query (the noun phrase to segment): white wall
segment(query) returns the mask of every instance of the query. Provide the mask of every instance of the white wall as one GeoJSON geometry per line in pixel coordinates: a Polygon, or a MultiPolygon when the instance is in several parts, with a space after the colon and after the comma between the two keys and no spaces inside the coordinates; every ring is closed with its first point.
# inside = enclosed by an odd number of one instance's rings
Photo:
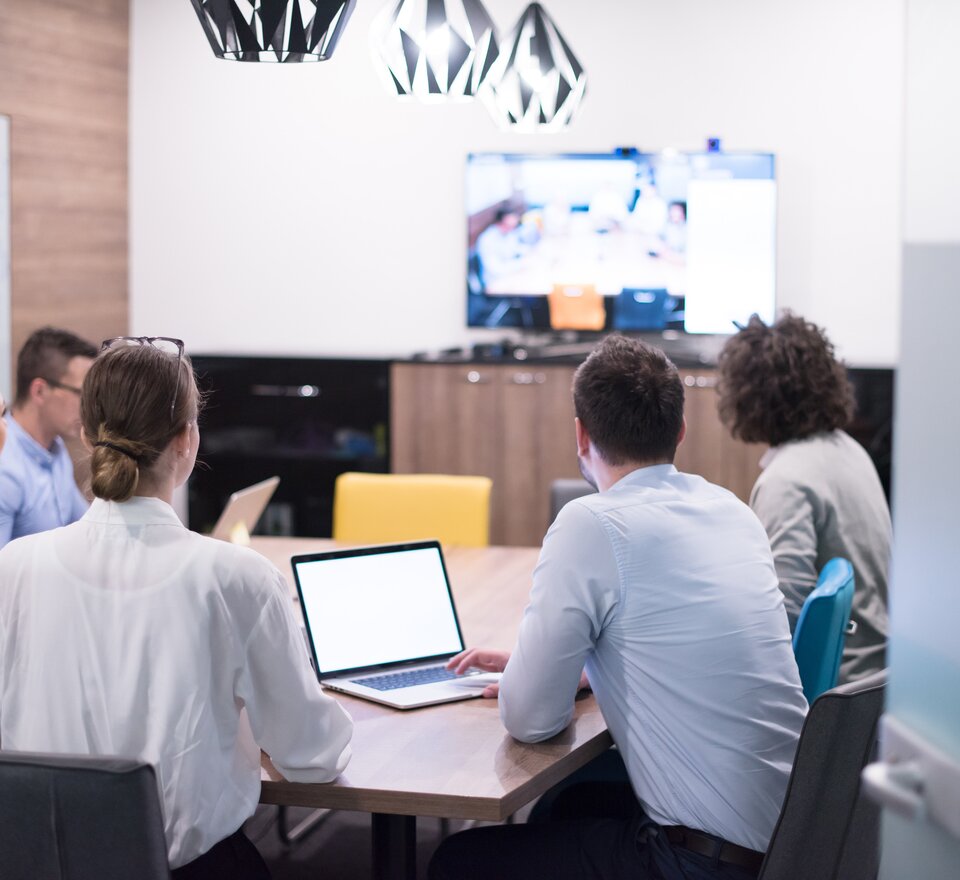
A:
{"type": "MultiPolygon", "coordinates": [[[[549,0],[545,5],[588,71],[588,96],[569,132],[522,136],[499,132],[481,104],[430,106],[398,102],[384,87],[372,63],[368,29],[385,0],[360,0],[340,46],[329,63],[284,66],[222,62],[214,58],[188,1],[132,0],[131,67],[131,307],[133,331],[181,335],[193,351],[395,354],[457,345],[485,335],[465,328],[465,229],[462,176],[467,151],[603,151],[619,145],[700,149],[707,135],[721,135],[725,148],[768,150],[777,153],[779,184],[778,302],[827,326],[843,356],[855,364],[891,364],[897,359],[900,247],[904,0],[644,0],[549,0]]],[[[487,7],[503,30],[512,25],[525,3],[488,0],[487,7]]]]}

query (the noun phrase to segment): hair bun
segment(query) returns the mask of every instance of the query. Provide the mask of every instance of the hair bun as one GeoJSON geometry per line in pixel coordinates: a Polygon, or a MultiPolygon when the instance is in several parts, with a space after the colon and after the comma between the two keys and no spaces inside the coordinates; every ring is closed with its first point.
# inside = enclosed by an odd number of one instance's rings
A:
{"type": "Polygon", "coordinates": [[[139,483],[140,467],[145,455],[150,450],[143,444],[125,439],[113,437],[101,426],[98,439],[93,444],[93,453],[91,457],[91,488],[97,497],[110,501],[123,502],[132,497],[139,483]]]}
{"type": "Polygon", "coordinates": [[[140,460],[140,456],[127,447],[108,441],[102,440],[96,442],[93,446],[98,447],[108,448],[113,450],[126,456],[139,464],[140,460]]]}

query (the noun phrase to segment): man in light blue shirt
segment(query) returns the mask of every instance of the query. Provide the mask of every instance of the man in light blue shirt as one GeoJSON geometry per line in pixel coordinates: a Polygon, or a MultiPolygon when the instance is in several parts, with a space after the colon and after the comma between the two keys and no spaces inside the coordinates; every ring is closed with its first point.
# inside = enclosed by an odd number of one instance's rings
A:
{"type": "Polygon", "coordinates": [[[80,387],[97,351],[91,344],[70,332],[47,327],[32,333],[18,355],[16,396],[10,413],[6,415],[7,442],[0,453],[0,547],[18,537],[70,524],[80,518],[89,505],[76,485],[72,461],[63,438],[78,438],[80,425],[80,387]]]}
{"type": "Polygon", "coordinates": [[[695,476],[678,472],[672,462],[684,432],[683,387],[675,366],[660,351],[635,340],[609,336],[579,369],[573,385],[580,470],[600,491],[564,506],[545,539],[514,653],[470,650],[450,662],[459,672],[471,665],[504,672],[499,685],[500,713],[507,731],[523,742],[539,742],[559,734],[573,719],[575,696],[585,671],[626,769],[623,782],[559,797],[550,823],[479,829],[451,837],[440,847],[431,865],[430,880],[524,877],[691,880],[744,880],[757,874],[780,811],[806,709],[782,597],[765,531],[751,510],[728,491],[695,476]]]}

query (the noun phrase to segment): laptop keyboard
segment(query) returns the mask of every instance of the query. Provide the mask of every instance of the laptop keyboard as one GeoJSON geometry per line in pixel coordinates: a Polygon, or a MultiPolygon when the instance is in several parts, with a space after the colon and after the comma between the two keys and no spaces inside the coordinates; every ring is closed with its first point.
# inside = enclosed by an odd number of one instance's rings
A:
{"type": "Polygon", "coordinates": [[[354,683],[360,684],[381,691],[385,691],[448,680],[456,678],[456,673],[441,666],[435,666],[400,672],[380,675],[351,680],[354,683]]]}

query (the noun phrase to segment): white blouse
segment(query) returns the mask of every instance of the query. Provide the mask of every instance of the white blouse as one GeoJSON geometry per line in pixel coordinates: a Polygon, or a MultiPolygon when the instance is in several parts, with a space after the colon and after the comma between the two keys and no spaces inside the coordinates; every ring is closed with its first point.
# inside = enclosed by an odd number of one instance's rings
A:
{"type": "Polygon", "coordinates": [[[313,672],[281,573],[257,553],[187,531],[170,506],[157,498],[134,498],[124,504],[95,500],[88,513],[72,525],[15,540],[0,551],[0,746],[6,750],[134,756],[156,767],[171,868],[190,862],[236,830],[254,812],[260,793],[260,748],[266,751],[282,774],[292,781],[325,782],[334,779],[349,761],[352,721],[342,708],[322,691],[313,672]]]}

